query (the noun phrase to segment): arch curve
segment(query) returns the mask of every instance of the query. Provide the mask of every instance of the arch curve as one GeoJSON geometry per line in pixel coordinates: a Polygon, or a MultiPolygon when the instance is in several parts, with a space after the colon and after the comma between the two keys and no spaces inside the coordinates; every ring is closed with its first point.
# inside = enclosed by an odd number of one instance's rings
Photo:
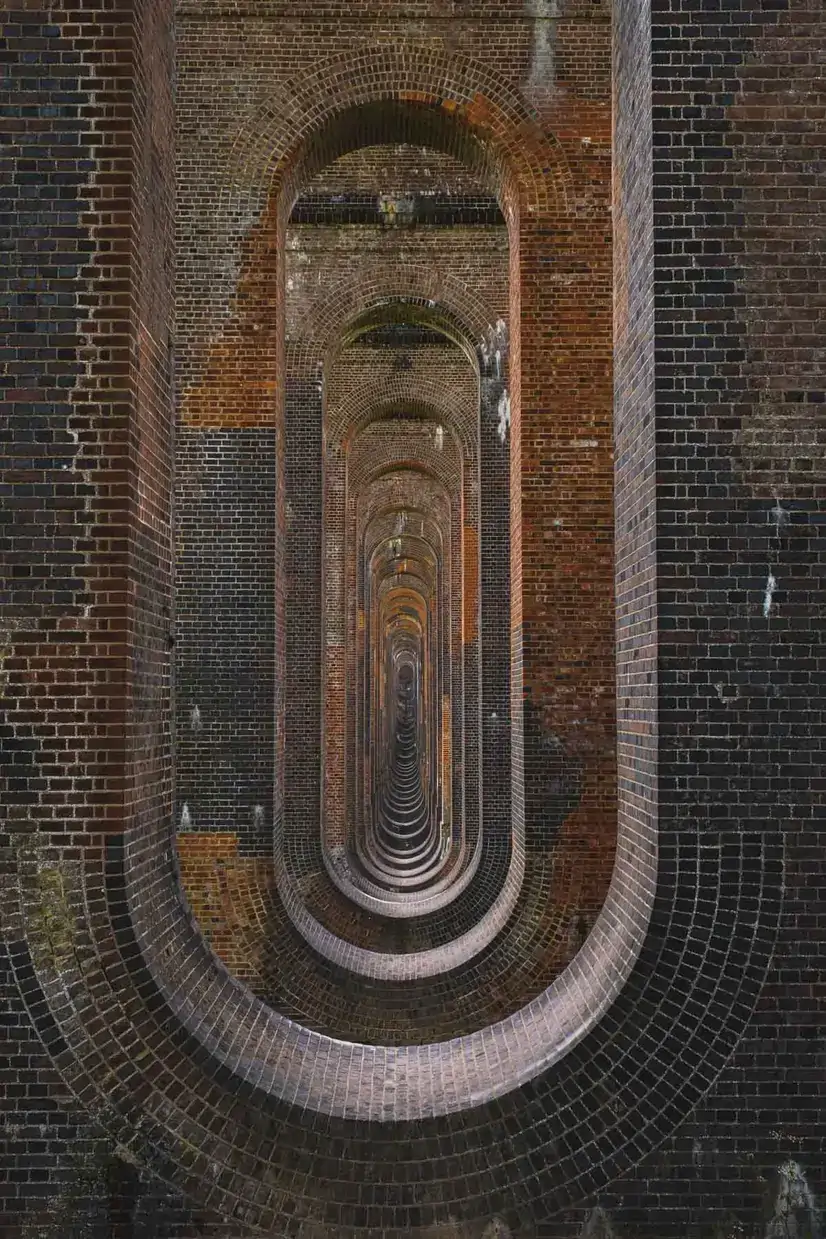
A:
{"type": "MultiPolygon", "coordinates": [[[[508,83],[491,68],[463,55],[423,46],[416,48],[387,45],[364,49],[354,56],[332,57],[275,93],[267,92],[249,114],[234,141],[230,179],[241,191],[270,193],[275,184],[284,188],[286,205],[291,207],[290,189],[299,168],[305,174],[320,157],[315,137],[333,122],[378,103],[394,104],[399,112],[388,115],[387,122],[374,121],[371,132],[375,138],[382,131],[385,141],[404,140],[405,126],[448,144],[448,121],[456,134],[467,133],[463,148],[501,193],[504,188],[516,193],[527,211],[545,215],[550,210],[565,211],[573,182],[561,145],[546,135],[536,117],[508,83]],[[473,146],[473,139],[490,145],[490,153],[473,146]]],[[[340,154],[347,148],[346,124],[331,149],[340,154]]]]}

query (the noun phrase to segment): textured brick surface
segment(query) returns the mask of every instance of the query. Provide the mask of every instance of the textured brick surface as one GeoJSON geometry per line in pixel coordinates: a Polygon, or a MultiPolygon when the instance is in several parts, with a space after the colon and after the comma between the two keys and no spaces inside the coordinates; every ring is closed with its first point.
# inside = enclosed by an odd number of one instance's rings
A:
{"type": "MultiPolygon", "coordinates": [[[[3,433],[11,432],[3,512],[11,590],[2,625],[3,755],[0,1233],[10,1239],[241,1239],[246,1236],[460,1239],[820,1239],[823,1184],[822,1018],[823,450],[822,306],[823,20],[821,0],[615,1],[611,138],[609,12],[602,4],[367,0],[181,2],[178,12],[178,251],[173,274],[171,11],[159,0],[121,7],[90,2],[77,9],[6,13],[8,179],[16,248],[4,251],[3,433]],[[395,583],[439,623],[430,719],[455,790],[481,784],[479,867],[443,907],[407,917],[379,916],[346,892],[323,858],[324,665],[335,671],[339,633],[355,667],[379,665],[364,633],[403,596],[364,578],[365,548],[387,558],[392,534],[415,564],[395,583]],[[349,496],[319,462],[346,424],[349,496]],[[435,700],[478,657],[482,688],[435,700]],[[427,549],[394,522],[420,501],[427,549]],[[341,544],[341,607],[324,589],[341,544]],[[179,420],[173,449],[172,338],[177,355],[179,420]],[[387,330],[405,296],[412,336],[387,330]],[[477,649],[468,598],[479,588],[477,649]]],[[[361,752],[341,681],[345,772],[361,752]]]]}
{"type": "MultiPolygon", "coordinates": [[[[483,660],[491,673],[489,701],[477,701],[478,652],[452,655],[454,683],[463,674],[466,691],[451,696],[452,828],[473,843],[478,830],[479,769],[490,822],[485,863],[454,909],[403,931],[409,946],[451,940],[490,911],[509,871],[510,819],[526,823],[530,871],[541,876],[540,953],[525,961],[516,947],[514,969],[531,973],[523,999],[559,972],[592,925],[605,898],[614,856],[615,788],[613,670],[609,21],[602,5],[571,9],[558,24],[484,6],[453,14],[431,13],[433,44],[422,21],[404,27],[419,63],[410,72],[396,61],[394,11],[346,15],[320,27],[266,4],[246,9],[238,22],[202,6],[178,10],[179,262],[177,281],[180,395],[178,612],[201,614],[199,626],[181,624],[177,657],[179,794],[176,819],[183,830],[233,829],[247,851],[267,851],[271,804],[286,833],[286,850],[315,848],[313,915],[330,925],[353,915],[322,871],[317,833],[339,848],[358,834],[353,643],[331,611],[336,556],[355,554],[352,536],[336,527],[330,489],[339,486],[330,447],[342,359],[338,338],[350,319],[389,297],[413,299],[457,319],[486,376],[478,417],[481,502],[491,504],[505,458],[511,469],[509,531],[487,513],[480,549],[483,660]],[[284,415],[283,460],[276,444],[274,488],[283,494],[286,529],[283,576],[269,578],[282,537],[268,483],[241,494],[228,452],[212,456],[235,512],[230,516],[196,462],[200,439],[275,424],[284,415]],[[498,661],[528,713],[523,762],[521,738],[514,748],[513,787],[508,791],[511,712],[492,671],[498,661]],[[516,88],[546,119],[548,134],[510,118],[516,88]],[[497,209],[521,194],[531,200],[509,238],[497,209]],[[519,304],[518,369],[508,382],[508,318],[519,304]],[[295,154],[315,114],[342,112],[295,154]],[[472,139],[474,125],[495,135],[501,153],[472,139]],[[272,682],[284,684],[283,723],[275,700],[266,700],[272,682]],[[286,334],[285,382],[279,382],[280,330],[286,334]],[[370,104],[384,90],[400,96],[392,106],[370,104]],[[502,150],[515,155],[514,172],[502,173],[502,150]],[[507,658],[506,608],[517,657],[507,658]],[[436,33],[444,16],[452,17],[446,44],[436,33]],[[249,98],[246,116],[230,101],[249,98]],[[290,184],[279,207],[278,180],[290,184]],[[231,90],[215,92],[217,73],[231,90]]],[[[351,363],[349,379],[362,421],[394,400],[417,398],[451,415],[451,382],[421,347],[386,345],[388,369],[404,367],[390,385],[378,360],[363,377],[351,363]]],[[[378,943],[376,922],[356,941],[378,943]]]]}

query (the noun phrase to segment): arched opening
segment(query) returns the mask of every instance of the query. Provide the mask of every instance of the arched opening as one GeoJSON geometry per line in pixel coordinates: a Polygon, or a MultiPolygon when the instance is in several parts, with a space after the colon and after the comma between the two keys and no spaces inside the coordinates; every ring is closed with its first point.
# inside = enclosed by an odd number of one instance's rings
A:
{"type": "MultiPolygon", "coordinates": [[[[383,521],[383,535],[401,567],[424,540],[435,567],[439,592],[427,609],[439,663],[422,667],[433,690],[428,698],[431,735],[435,743],[433,805],[439,816],[440,861],[429,882],[430,894],[441,907],[459,891],[456,884],[475,860],[480,837],[480,661],[478,645],[480,483],[478,365],[465,337],[450,323],[447,335],[434,308],[398,301],[379,305],[359,317],[358,330],[349,330],[327,367],[324,483],[331,520],[325,522],[325,602],[328,631],[335,625],[333,608],[340,604],[344,618],[341,646],[326,638],[327,682],[334,682],[336,649],[341,649],[349,688],[340,728],[335,709],[324,709],[325,760],[334,763],[337,738],[349,752],[344,765],[353,785],[344,789],[344,819],[359,836],[358,820],[370,799],[358,790],[377,755],[363,750],[368,731],[358,732],[360,689],[378,647],[362,648],[374,617],[368,604],[373,572],[360,550],[371,522],[383,521]],[[340,486],[346,496],[341,529],[335,527],[336,505],[330,501],[340,486]],[[441,493],[429,501],[426,494],[435,480],[441,493]],[[438,402],[422,400],[422,381],[438,402]],[[341,575],[343,594],[337,605],[336,583],[341,575]],[[340,539],[345,554],[335,559],[340,539]]],[[[369,905],[392,916],[421,915],[429,904],[424,884],[389,903],[355,878],[369,905]]],[[[340,845],[346,837],[331,814],[323,819],[323,832],[333,845],[326,860],[335,880],[347,862],[340,845]]]]}
{"type": "MultiPolygon", "coordinates": [[[[338,894],[374,915],[368,942],[389,956],[380,966],[410,970],[413,960],[392,960],[428,940],[440,951],[460,940],[462,955],[479,951],[507,918],[519,893],[523,860],[521,794],[513,795],[509,719],[520,689],[511,683],[509,446],[499,427],[507,383],[508,235],[489,179],[495,166],[486,148],[440,112],[394,104],[343,117],[304,153],[299,165],[314,177],[300,193],[294,176],[281,191],[294,204],[290,220],[276,214],[285,239],[283,272],[287,342],[285,406],[285,490],[290,524],[285,543],[287,559],[283,805],[276,815],[276,870],[294,924],[319,948],[319,926],[344,943],[335,950],[327,936],[323,953],[348,959],[347,907],[338,894]],[[433,744],[432,839],[439,841],[428,880],[389,889],[365,858],[365,821],[372,812],[373,765],[365,687],[377,646],[361,649],[373,618],[365,602],[372,583],[360,547],[378,485],[379,461],[439,477],[448,499],[435,553],[443,590],[439,607],[429,612],[441,688],[427,699],[433,744]],[[433,262],[426,246],[438,245],[444,268],[436,278],[456,280],[480,236],[492,254],[481,296],[493,308],[467,322],[467,297],[454,299],[449,285],[432,291],[433,262]],[[323,254],[323,287],[331,286],[334,308],[327,318],[308,306],[307,286],[313,286],[313,245],[323,254]],[[324,887],[306,818],[320,786],[321,857],[335,890],[324,887]],[[462,895],[466,900],[451,922],[424,923],[462,895]],[[318,719],[303,691],[321,667],[318,719]],[[305,463],[319,451],[323,459],[323,475],[308,483],[305,463]],[[313,864],[315,877],[308,900],[294,896],[313,864]],[[482,640],[493,673],[481,690],[482,640]],[[448,209],[448,224],[435,241],[432,220],[448,209]],[[405,940],[397,926],[401,919],[416,920],[405,940]],[[313,591],[321,623],[312,636],[313,591]],[[348,281],[346,300],[335,297],[342,276],[348,281]],[[486,826],[482,786],[491,790],[486,826]],[[388,282],[388,257],[401,253],[388,282]],[[473,150],[472,167],[456,157],[473,150]]],[[[397,521],[421,514],[423,496],[409,490],[382,501],[397,521]]],[[[428,664],[424,683],[435,681],[428,664]]]]}
{"type": "MultiPolygon", "coordinates": [[[[230,393],[245,419],[271,427],[275,478],[274,672],[276,874],[253,924],[272,943],[270,973],[254,983],[276,1021],[281,1010],[324,1037],[328,1028],[346,1045],[397,1044],[409,1053],[461,1028],[469,1053],[486,1019],[499,1031],[513,1067],[503,1088],[540,1070],[594,1019],[630,964],[636,919],[619,917],[598,878],[589,886],[601,919],[582,951],[577,951],[594,920],[568,910],[579,897],[579,875],[588,871],[579,834],[563,846],[526,820],[523,786],[542,764],[551,780],[552,828],[597,812],[597,802],[582,811],[565,741],[525,762],[522,721],[524,690],[534,694],[554,657],[551,637],[565,619],[569,676],[593,665],[578,657],[580,634],[570,623],[570,598],[556,611],[541,608],[537,562],[548,555],[579,581],[587,577],[589,551],[549,540],[531,458],[550,434],[557,449],[561,431],[538,403],[549,355],[559,359],[560,306],[539,304],[522,317],[533,263],[554,237],[563,289],[578,278],[564,239],[564,174],[548,144],[500,141],[508,110],[480,114],[472,98],[452,109],[425,92],[420,100],[369,101],[369,146],[358,147],[357,111],[329,104],[327,120],[267,156],[258,223],[247,232],[240,295],[185,406],[189,426],[208,425],[230,393]],[[431,818],[421,837],[427,849],[448,822],[453,857],[436,873],[426,894],[367,871],[376,858],[377,814],[387,764],[389,703],[399,699],[398,657],[415,669],[420,687],[416,760],[431,818]],[[408,191],[379,195],[372,215],[356,190],[359,175],[374,175],[376,152],[389,150],[406,177],[413,167],[410,146],[449,175],[484,178],[484,196],[459,195],[466,227],[499,230],[481,279],[467,279],[470,246],[452,242],[466,262],[452,265],[430,238],[417,247],[445,204],[408,191]],[[391,573],[399,515],[424,511],[413,494],[381,495],[405,473],[425,476],[417,436],[444,461],[455,441],[463,482],[445,486],[451,519],[440,519],[435,491],[426,508],[441,537],[401,547],[409,571],[391,573]],[[460,432],[441,370],[415,363],[438,350],[472,380],[472,429],[460,432]],[[343,778],[328,761],[326,711],[339,694],[343,778]],[[365,464],[354,494],[358,454],[384,436],[396,444],[374,478],[365,464]],[[358,246],[324,232],[335,210],[362,214],[358,246]],[[469,658],[485,669],[476,693],[480,735],[468,745],[469,658]],[[437,600],[462,566],[438,640],[426,596],[437,600]],[[342,202],[322,180],[341,160],[356,186],[342,202]],[[342,794],[341,831],[325,829],[326,789],[342,794]],[[476,778],[483,812],[474,827],[471,796],[456,814],[457,793],[476,778]],[[475,444],[478,513],[465,522],[475,444]],[[344,534],[352,530],[352,588],[348,591],[344,534]],[[337,478],[327,459],[330,443],[343,449],[337,478]],[[346,413],[351,430],[337,438],[332,428],[346,413]],[[310,463],[321,459],[327,470],[321,487],[310,463]],[[534,848],[529,880],[523,881],[528,844],[534,848]],[[456,154],[476,152],[460,174],[456,154]],[[361,822],[346,809],[350,787],[361,822]],[[374,910],[373,898],[403,913],[374,910]],[[462,659],[447,658],[458,638],[462,659]]],[[[430,1085],[411,1068],[415,1105],[431,1106],[430,1085]]],[[[258,153],[239,143],[247,192],[258,153]]],[[[575,500],[587,510],[595,490],[586,484],[575,500]]],[[[586,370],[571,384],[579,400],[586,370]]],[[[326,1104],[311,1081],[312,1105],[326,1104]]]]}

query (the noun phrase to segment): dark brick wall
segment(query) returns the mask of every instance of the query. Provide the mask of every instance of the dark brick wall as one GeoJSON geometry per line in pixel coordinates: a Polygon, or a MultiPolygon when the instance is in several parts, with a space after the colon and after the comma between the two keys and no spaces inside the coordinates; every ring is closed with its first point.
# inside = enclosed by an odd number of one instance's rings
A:
{"type": "Polygon", "coordinates": [[[187,1211],[180,1203],[158,1201],[158,1189],[127,1164],[53,1064],[63,1039],[50,1018],[23,932],[14,875],[28,867],[42,894],[38,913],[53,963],[72,948],[61,855],[76,854],[80,840],[99,851],[101,832],[121,828],[130,814],[166,811],[170,763],[163,761],[163,733],[168,730],[169,570],[168,520],[170,463],[171,127],[171,49],[167,9],[160,3],[124,7],[88,3],[77,9],[31,5],[3,11],[3,180],[2,315],[3,556],[1,785],[0,1046],[2,1073],[0,1132],[0,1233],[7,1239],[116,1239],[141,1235],[183,1235],[187,1211]]]}
{"type": "MultiPolygon", "coordinates": [[[[15,824],[54,816],[49,807],[49,779],[59,777],[63,752],[73,746],[75,728],[64,726],[65,738],[59,737],[55,701],[46,702],[50,687],[62,679],[71,692],[72,637],[57,634],[58,616],[81,615],[90,598],[83,575],[89,561],[82,548],[89,531],[82,514],[92,488],[75,462],[84,451],[72,414],[72,391],[84,369],[78,353],[83,315],[81,274],[96,249],[88,222],[91,133],[76,104],[88,90],[90,63],[45,12],[18,13],[5,17],[4,129],[7,135],[4,164],[3,341],[4,569],[7,591],[3,627],[3,695],[6,702],[2,731],[3,872],[6,882],[12,865],[15,824]]],[[[86,1118],[62,1087],[27,1013],[9,964],[10,951],[27,954],[5,895],[3,916],[2,987],[3,1172],[0,1181],[0,1229],[15,1238],[28,1218],[48,1219],[62,1193],[70,1192],[69,1153],[83,1138],[86,1118]]],[[[90,1201],[80,1199],[77,1209],[88,1217],[90,1201]]]]}
{"type": "Polygon", "coordinates": [[[237,831],[246,852],[272,853],[272,799],[274,754],[274,619],[275,441],[271,428],[193,430],[183,425],[177,435],[176,500],[176,660],[175,683],[178,711],[175,748],[176,776],[176,819],[181,829],[237,831]]]}

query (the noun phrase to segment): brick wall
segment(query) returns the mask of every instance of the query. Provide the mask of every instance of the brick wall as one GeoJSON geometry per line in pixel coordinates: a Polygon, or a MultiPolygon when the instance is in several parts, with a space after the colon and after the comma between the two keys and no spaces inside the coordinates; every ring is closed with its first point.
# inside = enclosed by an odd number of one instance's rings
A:
{"type": "MultiPolygon", "coordinates": [[[[823,718],[820,604],[823,510],[820,308],[824,26],[820,0],[719,6],[616,0],[613,271],[608,240],[608,12],[599,4],[510,4],[324,0],[308,14],[271,0],[234,8],[203,0],[178,7],[180,196],[176,598],[171,595],[171,30],[165,5],[14,12],[7,21],[15,267],[3,268],[12,326],[3,345],[11,601],[4,615],[2,1145],[0,1232],[12,1239],[239,1239],[246,1235],[564,1239],[818,1237],[822,1196],[822,851],[818,765],[823,718]],[[353,952],[342,964],[285,903],[266,845],[283,809],[287,498],[289,413],[324,414],[313,369],[364,302],[409,273],[418,305],[442,299],[474,345],[479,377],[480,557],[483,779],[503,749],[489,715],[510,689],[514,780],[500,781],[484,874],[505,873],[519,835],[497,831],[525,791],[525,874],[506,924],[459,966],[405,977],[370,975],[357,951],[440,960],[480,915],[479,884],[471,883],[443,915],[394,923],[328,897],[329,887],[309,876],[303,898],[353,952]],[[290,236],[264,173],[280,141],[309,192],[294,226],[303,239],[359,235],[325,301],[282,343],[290,306],[279,241],[290,236]],[[299,137],[360,80],[404,92],[387,114],[412,123],[404,155],[370,111],[373,155],[345,156],[334,179],[299,137]],[[506,375],[497,374],[484,328],[503,286],[501,228],[478,184],[496,184],[511,234],[506,375]],[[572,974],[585,997],[607,1001],[583,1038],[545,1066],[572,974]],[[456,118],[489,136],[421,161],[423,135],[440,142],[456,118]],[[634,969],[617,994],[595,960],[619,941],[634,969]],[[379,178],[386,198],[409,186],[409,231],[363,192],[379,178]],[[510,392],[510,487],[498,470],[505,379],[510,392]],[[530,1078],[494,1095],[524,1047],[528,1035],[530,1078]],[[610,452],[611,285],[613,281],[615,460],[610,452]],[[618,876],[606,900],[617,791],[618,876]],[[330,201],[340,191],[352,222],[329,224],[330,201]],[[169,689],[173,647],[179,718],[173,741],[169,689]],[[455,188],[459,223],[429,188],[455,188]],[[304,387],[291,407],[277,381],[285,372],[304,387]],[[616,578],[610,527],[612,476],[617,490],[616,578]],[[435,1107],[405,1109],[434,1080],[435,1107]],[[453,100],[448,120],[429,115],[434,96],[453,100]],[[394,267],[397,237],[417,258],[394,267]],[[201,692],[219,706],[192,716],[201,692]]],[[[330,244],[308,266],[323,289],[330,244]]]]}
{"type": "MultiPolygon", "coordinates": [[[[151,1215],[155,1187],[143,1187],[52,1061],[62,1043],[31,965],[54,972],[73,949],[72,900],[78,895],[78,854],[84,845],[99,855],[104,834],[122,831],[130,817],[168,812],[170,765],[162,738],[169,712],[169,487],[171,244],[171,49],[165,5],[149,4],[133,9],[87,4],[81,10],[32,6],[4,12],[7,243],[4,258],[3,421],[7,584],[3,615],[3,981],[3,1170],[0,1191],[0,1231],[11,1239],[36,1235],[110,1236],[145,1232],[125,1228],[127,1206],[146,1192],[145,1216],[151,1215]],[[45,936],[39,953],[26,942],[14,873],[27,873],[38,893],[36,916],[45,936]]],[[[92,882],[86,896],[100,899],[103,887],[92,882]]]]}

